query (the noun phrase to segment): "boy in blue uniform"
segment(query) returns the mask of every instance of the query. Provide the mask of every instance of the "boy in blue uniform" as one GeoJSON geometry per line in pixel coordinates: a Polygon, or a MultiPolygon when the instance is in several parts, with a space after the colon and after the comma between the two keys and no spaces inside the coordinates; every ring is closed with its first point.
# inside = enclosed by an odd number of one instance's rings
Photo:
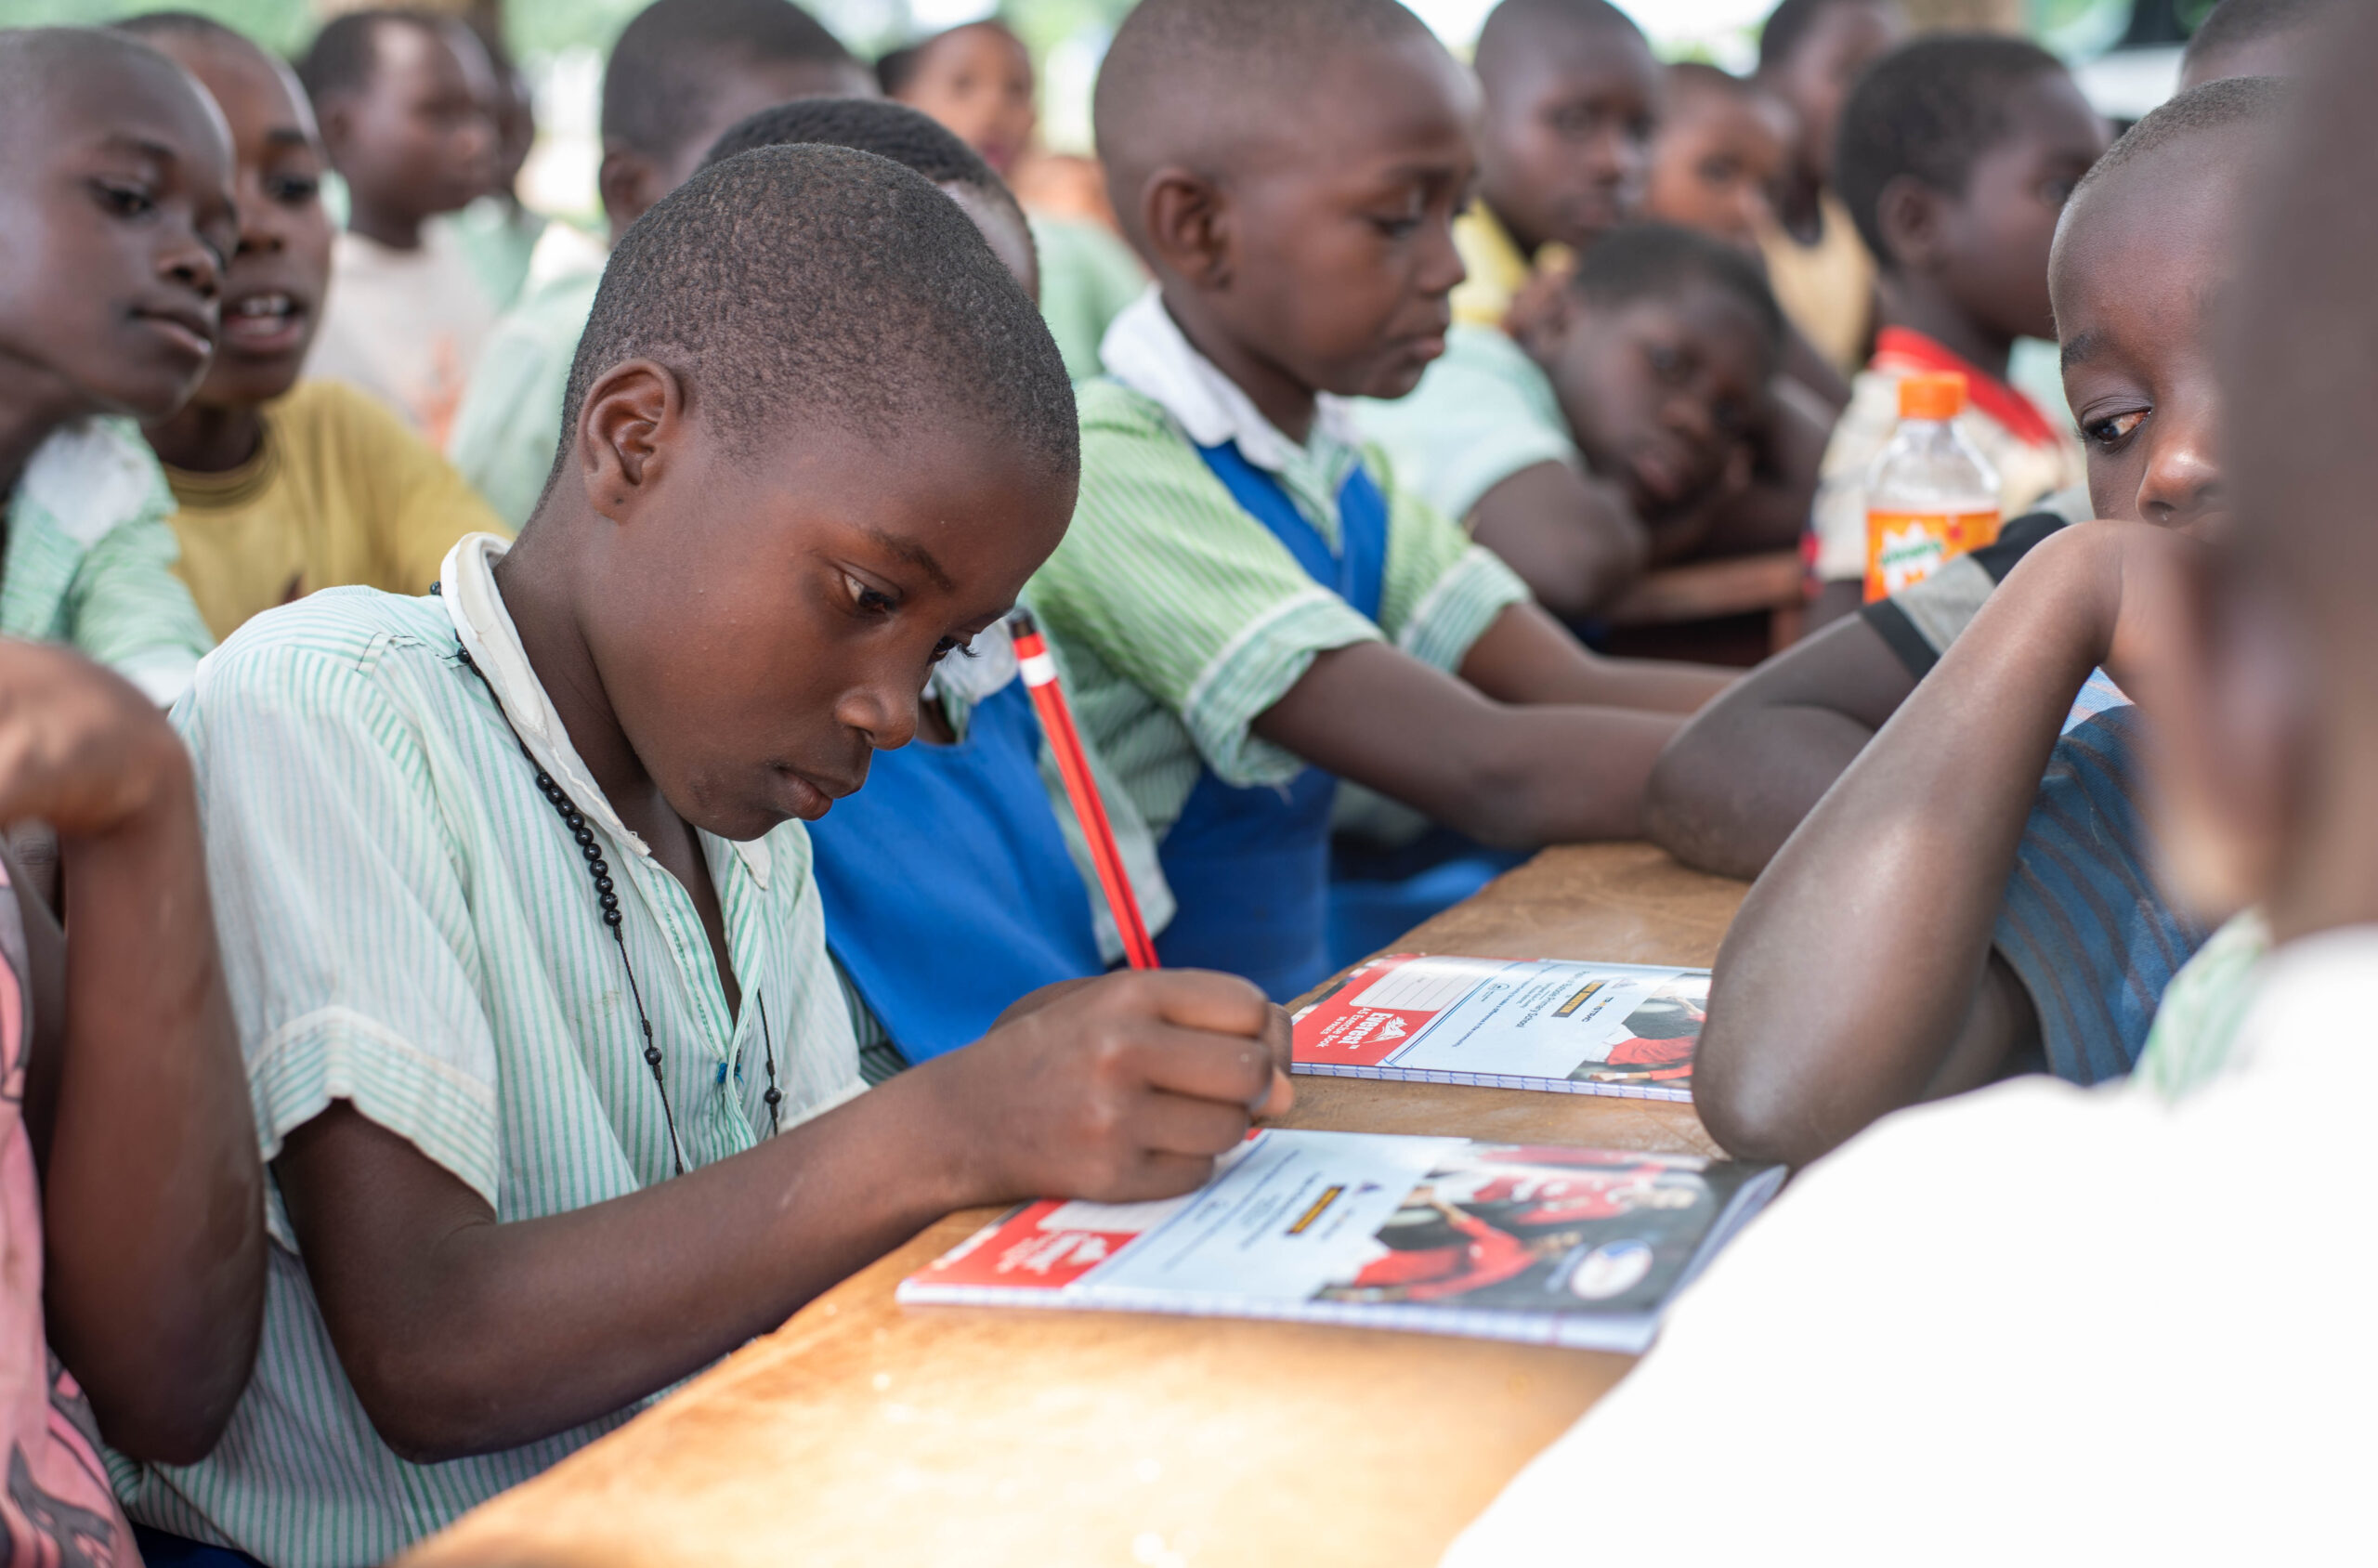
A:
{"type": "Polygon", "coordinates": [[[1110,328],[1102,354],[1112,377],[1082,393],[1084,486],[1072,529],[1032,587],[1034,605],[1072,661],[1078,713],[1159,841],[1179,911],[1158,949],[1168,960],[1242,973],[1284,1000],[1324,977],[1328,820],[1339,777],[1359,782],[1483,842],[1508,846],[1633,835],[1643,774],[1677,722],[1722,684],[1713,672],[1599,660],[1534,604],[1509,569],[1410,494],[1350,427],[1347,396],[1401,396],[1443,348],[1450,291],[1462,276],[1451,223],[1471,178],[1474,86],[1422,23],[1391,0],[1335,0],[1287,8],[1251,0],[1150,0],[1126,20],[1103,68],[1094,110],[1117,214],[1159,283],[1110,328]]]}

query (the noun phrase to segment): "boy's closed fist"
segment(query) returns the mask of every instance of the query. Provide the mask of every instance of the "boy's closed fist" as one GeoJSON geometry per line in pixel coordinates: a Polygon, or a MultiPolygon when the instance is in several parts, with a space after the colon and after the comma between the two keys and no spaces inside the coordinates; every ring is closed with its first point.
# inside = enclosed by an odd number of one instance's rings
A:
{"type": "Polygon", "coordinates": [[[967,1184],[983,1199],[1054,1196],[1125,1202],[1170,1196],[1192,1190],[1209,1177],[1216,1157],[1240,1143],[1257,1117],[1281,1115],[1293,1099],[1286,1074],[1288,1021],[1255,987],[1236,977],[1194,970],[1105,975],[999,1026],[973,1046],[941,1059],[918,1076],[933,1078],[947,1125],[964,1130],[967,1184]]]}

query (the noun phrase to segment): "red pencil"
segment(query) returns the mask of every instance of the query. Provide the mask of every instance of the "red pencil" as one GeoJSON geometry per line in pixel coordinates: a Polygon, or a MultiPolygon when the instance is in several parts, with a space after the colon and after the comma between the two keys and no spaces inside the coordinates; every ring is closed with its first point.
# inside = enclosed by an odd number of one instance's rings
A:
{"type": "Polygon", "coordinates": [[[1062,688],[1053,660],[1028,613],[1019,609],[1012,617],[1015,652],[1029,697],[1054,755],[1066,792],[1085,834],[1104,892],[1132,969],[1154,969],[1160,966],[1139,907],[1062,688]]]}

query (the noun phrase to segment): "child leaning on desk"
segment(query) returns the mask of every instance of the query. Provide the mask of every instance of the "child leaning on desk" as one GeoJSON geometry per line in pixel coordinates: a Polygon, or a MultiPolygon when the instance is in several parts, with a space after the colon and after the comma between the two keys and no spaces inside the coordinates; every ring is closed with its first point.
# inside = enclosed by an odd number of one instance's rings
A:
{"type": "Polygon", "coordinates": [[[2208,910],[2260,901],[2280,944],[2255,974],[2229,1070],[2176,1104],[2136,1091],[2086,1092],[2035,1078],[1891,1118],[1810,1169],[1679,1301],[1656,1349],[1596,1410],[1532,1465],[1447,1555],[1447,1568],[1578,1561],[1581,1537],[1601,1561],[1725,1563],[1799,1557],[1843,1563],[2346,1560],[2367,1546],[2367,1441],[2359,1417],[2378,1396],[2378,1343],[2368,1331],[2366,1111],[2378,1088],[2378,624],[2369,610],[2378,588],[2377,310],[2368,282],[2378,271],[2377,11],[2362,11],[2332,41],[2307,111],[2246,185],[2259,190],[2243,281],[2215,300],[2229,324],[2222,377],[2236,521],[2227,544],[2161,533],[2069,602],[2117,641],[2168,631],[2158,712],[2169,719],[2155,769],[2179,886],[2208,910]],[[1697,1451],[1696,1483],[1722,1500],[1685,1530],[1655,1508],[1579,1510],[1581,1490],[1679,1445],[1697,1451]]]}
{"type": "Polygon", "coordinates": [[[145,1467],[124,1488],[132,1514],[290,1568],[374,1563],[624,1420],[638,1407],[954,1208],[1048,1192],[1124,1201],[1190,1191],[1260,1115],[1287,1104],[1285,1020],[1245,981],[1196,972],[1101,976],[1010,1019],[981,1040],[863,1092],[803,826],[862,783],[872,751],[909,740],[927,673],[1007,611],[1071,512],[1078,449],[1070,384],[1032,304],[960,208],[923,176],[870,153],[802,145],[753,149],[699,172],[634,224],[613,253],[570,378],[570,454],[516,545],[477,535],[451,553],[436,597],[336,589],[256,619],[223,647],[176,716],[194,757],[233,995],[274,1188],[265,1350],[223,1444],[199,1465],[145,1467]]]}
{"type": "Polygon", "coordinates": [[[1679,736],[1655,771],[1645,815],[1654,835],[1690,863],[1761,875],[1718,957],[1696,1078],[1696,1102],[1714,1136],[1742,1156],[1807,1161],[1890,1108],[1971,1087],[2032,1062],[2083,1084],[2124,1075],[2141,1059],[2164,987],[2207,936],[2204,925],[2157,888],[2158,843],[2144,814],[2143,751],[2151,738],[2157,645],[2103,641],[2110,629],[2071,610],[2071,595],[2181,533],[2208,537],[2226,526],[2230,502],[2221,454],[2228,421],[2214,365],[2218,338],[2201,304],[2232,287],[2249,183],[2285,109],[2285,84],[2254,78],[2195,88],[2144,119],[2081,184],[2058,234],[2050,281],[2065,346],[2067,391],[2084,425],[2094,508],[2128,525],[2065,529],[2053,517],[2018,520],[1995,545],[1813,637],[1755,673],[1679,736]]]}

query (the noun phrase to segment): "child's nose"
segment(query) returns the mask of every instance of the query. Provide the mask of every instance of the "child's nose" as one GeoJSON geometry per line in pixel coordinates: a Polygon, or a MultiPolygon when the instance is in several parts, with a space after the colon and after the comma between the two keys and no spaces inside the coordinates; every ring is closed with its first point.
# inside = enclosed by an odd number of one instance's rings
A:
{"type": "Polygon", "coordinates": [[[2196,438],[2198,432],[2174,432],[2151,451],[2137,495],[2139,516],[2146,521],[2169,528],[2189,528],[2207,519],[2225,506],[2226,499],[2220,470],[2207,441],[2196,438]]]}
{"type": "Polygon", "coordinates": [[[892,750],[907,744],[916,735],[921,697],[916,681],[885,675],[867,680],[854,686],[839,705],[838,716],[844,725],[866,734],[876,750],[892,750]]]}
{"type": "Polygon", "coordinates": [[[160,259],[160,273],[211,300],[219,291],[221,268],[212,248],[192,230],[185,229],[175,237],[160,259]]]}

